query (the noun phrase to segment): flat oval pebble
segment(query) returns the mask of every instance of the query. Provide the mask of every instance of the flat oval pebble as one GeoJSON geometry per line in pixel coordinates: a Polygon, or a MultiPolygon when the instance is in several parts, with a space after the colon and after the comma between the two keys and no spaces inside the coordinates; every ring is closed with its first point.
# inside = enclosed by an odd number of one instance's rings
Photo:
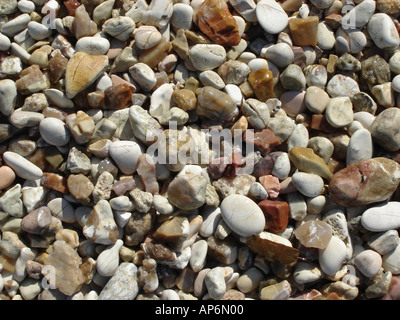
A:
{"type": "Polygon", "coordinates": [[[364,211],[361,217],[361,222],[364,228],[370,231],[377,232],[381,232],[400,228],[400,202],[394,201],[389,201],[389,202],[381,204],[376,205],[364,211]]]}
{"type": "Polygon", "coordinates": [[[45,141],[51,145],[58,146],[64,146],[69,142],[70,138],[70,134],[69,130],[63,121],[59,119],[55,118],[46,118],[41,121],[39,125],[39,129],[41,136],[45,141]]]}
{"type": "Polygon", "coordinates": [[[256,4],[256,12],[257,18],[262,28],[267,32],[271,34],[277,34],[285,29],[288,23],[288,16],[279,3],[273,0],[262,0],[256,4]]]}
{"type": "Polygon", "coordinates": [[[0,190],[6,188],[12,184],[14,182],[15,178],[15,174],[13,170],[9,167],[4,165],[0,167],[0,190]]]}
{"type": "Polygon", "coordinates": [[[315,197],[322,193],[322,192],[324,188],[324,183],[323,179],[319,176],[315,174],[308,173],[302,172],[297,172],[292,175],[292,180],[293,184],[294,184],[299,192],[308,197],[315,197]]]}
{"type": "Polygon", "coordinates": [[[216,44],[196,44],[190,49],[189,54],[190,60],[196,70],[200,71],[211,70],[216,68],[220,66],[225,60],[226,56],[226,52],[224,47],[220,45],[216,44]]]}
{"type": "Polygon", "coordinates": [[[265,219],[264,215],[262,211],[255,202],[245,196],[241,195],[230,195],[223,200],[220,205],[222,217],[229,227],[236,233],[242,236],[246,237],[255,234],[259,233],[264,229],[265,223],[265,219]]]}
{"type": "Polygon", "coordinates": [[[346,247],[343,241],[336,236],[332,236],[326,248],[319,250],[319,263],[321,268],[324,273],[330,276],[334,275],[338,271],[339,271],[343,264],[345,260],[346,254],[346,247]]]}
{"type": "Polygon", "coordinates": [[[34,180],[39,179],[43,176],[43,171],[38,167],[34,164],[25,158],[16,153],[10,151],[6,151],[3,155],[3,159],[9,167],[11,167],[17,176],[27,180],[34,180]]]}

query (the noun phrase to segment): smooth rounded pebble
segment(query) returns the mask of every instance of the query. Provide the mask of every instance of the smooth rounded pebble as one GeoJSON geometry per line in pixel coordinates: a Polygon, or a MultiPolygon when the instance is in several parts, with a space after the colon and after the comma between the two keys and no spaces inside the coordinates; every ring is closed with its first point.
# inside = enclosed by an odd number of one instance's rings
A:
{"type": "Polygon", "coordinates": [[[369,278],[371,278],[378,274],[382,266],[382,259],[380,254],[372,250],[365,250],[358,254],[354,259],[354,263],[355,265],[359,270],[362,274],[369,278]]]}
{"type": "Polygon", "coordinates": [[[245,237],[249,236],[253,234],[257,234],[264,230],[265,224],[265,218],[263,213],[260,207],[253,201],[247,197],[242,195],[235,194],[226,197],[221,203],[220,207],[221,211],[222,217],[229,227],[236,233],[240,235],[245,237]]]}
{"type": "Polygon", "coordinates": [[[332,236],[331,240],[329,241],[328,246],[324,249],[319,249],[319,263],[322,270],[325,274],[330,275],[334,275],[338,271],[339,271],[342,266],[347,254],[347,249],[345,244],[342,240],[335,236],[332,236]]]}
{"type": "Polygon", "coordinates": [[[216,68],[220,66],[225,60],[226,56],[226,52],[224,47],[220,45],[216,44],[197,44],[190,48],[189,57],[195,69],[199,71],[211,70],[216,68]]]}
{"type": "Polygon", "coordinates": [[[273,0],[262,0],[257,3],[256,10],[256,15],[259,23],[263,29],[267,32],[271,34],[277,34],[285,29],[288,23],[288,16],[279,3],[273,0]]]}
{"type": "Polygon", "coordinates": [[[299,192],[307,197],[315,197],[319,195],[323,192],[324,187],[324,183],[323,179],[319,176],[315,174],[308,173],[302,172],[297,172],[292,175],[292,181],[293,183],[296,187],[299,192]]]}
{"type": "Polygon", "coordinates": [[[361,217],[361,223],[364,228],[370,231],[375,232],[380,232],[400,228],[400,202],[394,201],[389,201],[389,202],[376,205],[364,211],[361,217]]]}
{"type": "Polygon", "coordinates": [[[28,180],[35,180],[40,179],[43,175],[43,171],[37,166],[25,158],[14,152],[10,151],[6,151],[3,155],[3,159],[8,166],[14,170],[15,174],[21,178],[28,180]]]}
{"type": "Polygon", "coordinates": [[[56,118],[45,118],[40,122],[39,127],[39,131],[42,137],[48,144],[56,146],[64,146],[69,142],[70,138],[70,134],[69,130],[63,121],[56,118]]]}
{"type": "Polygon", "coordinates": [[[370,160],[373,156],[373,144],[372,137],[370,131],[364,128],[362,128],[356,131],[351,137],[347,149],[346,162],[347,166],[363,160],[370,160]]]}
{"type": "Polygon", "coordinates": [[[142,153],[140,147],[136,142],[132,141],[116,141],[111,144],[109,149],[109,153],[111,157],[116,163],[119,169],[125,174],[131,174],[135,172],[137,167],[138,159],[141,153],[142,153]]]}

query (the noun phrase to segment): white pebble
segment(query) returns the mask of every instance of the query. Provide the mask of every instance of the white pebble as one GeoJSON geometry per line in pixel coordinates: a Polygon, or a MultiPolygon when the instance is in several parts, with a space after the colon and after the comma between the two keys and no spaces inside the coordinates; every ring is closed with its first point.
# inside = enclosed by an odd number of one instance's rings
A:
{"type": "Polygon", "coordinates": [[[342,240],[335,236],[333,236],[325,249],[319,249],[319,263],[321,268],[323,272],[329,276],[333,275],[340,270],[345,260],[346,254],[346,246],[342,240]]]}
{"type": "Polygon", "coordinates": [[[56,146],[64,146],[69,142],[70,138],[70,134],[69,130],[63,121],[62,121],[57,118],[46,118],[41,121],[39,125],[39,129],[41,136],[48,144],[56,146]]]}
{"type": "Polygon", "coordinates": [[[141,153],[140,146],[136,142],[132,141],[116,141],[111,144],[109,149],[109,153],[111,157],[116,163],[119,169],[125,174],[133,174],[136,170],[138,159],[141,153]]]}
{"type": "Polygon", "coordinates": [[[363,128],[354,132],[350,139],[347,149],[346,160],[346,165],[348,166],[363,160],[368,160],[372,158],[373,154],[373,143],[371,134],[368,129],[363,128]]]}
{"type": "Polygon", "coordinates": [[[189,57],[195,69],[199,71],[211,70],[216,68],[220,66],[225,60],[226,56],[226,52],[224,47],[220,45],[216,44],[197,44],[190,48],[189,57]]]}
{"type": "Polygon", "coordinates": [[[319,176],[315,174],[303,172],[297,172],[292,175],[292,181],[295,186],[300,193],[307,197],[315,197],[321,194],[324,188],[324,183],[323,179],[319,176]]]}
{"type": "Polygon", "coordinates": [[[40,179],[43,175],[42,170],[34,164],[25,158],[16,153],[10,151],[6,151],[3,155],[3,159],[9,167],[13,169],[17,176],[24,179],[29,180],[35,180],[40,179]]]}
{"type": "Polygon", "coordinates": [[[358,254],[357,255],[354,259],[354,263],[355,265],[359,270],[362,274],[369,278],[371,278],[377,275],[381,268],[382,264],[382,259],[379,253],[376,252],[372,250],[365,250],[358,254]]]}
{"type": "Polygon", "coordinates": [[[279,3],[274,0],[262,0],[257,3],[256,10],[256,15],[259,23],[263,29],[267,32],[271,34],[277,34],[284,30],[288,23],[288,16],[279,3]]]}
{"type": "Polygon", "coordinates": [[[371,207],[364,211],[361,217],[361,223],[364,228],[370,231],[374,232],[378,232],[387,231],[393,229],[398,229],[400,226],[400,202],[394,201],[388,201],[390,202],[377,204],[371,207]]]}
{"type": "Polygon", "coordinates": [[[243,195],[235,194],[227,196],[222,202],[220,206],[223,219],[232,230],[239,235],[244,236],[244,237],[259,233],[264,230],[265,222],[265,218],[263,213],[259,206],[253,201],[249,198],[243,195]]]}

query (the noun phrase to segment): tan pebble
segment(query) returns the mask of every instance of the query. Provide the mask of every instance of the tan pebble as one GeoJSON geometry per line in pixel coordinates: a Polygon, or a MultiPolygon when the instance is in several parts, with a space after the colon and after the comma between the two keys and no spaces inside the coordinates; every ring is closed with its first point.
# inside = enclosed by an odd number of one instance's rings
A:
{"type": "Polygon", "coordinates": [[[12,184],[14,182],[15,178],[15,174],[13,170],[10,167],[6,166],[2,166],[1,168],[0,166],[0,190],[6,188],[12,184]]]}

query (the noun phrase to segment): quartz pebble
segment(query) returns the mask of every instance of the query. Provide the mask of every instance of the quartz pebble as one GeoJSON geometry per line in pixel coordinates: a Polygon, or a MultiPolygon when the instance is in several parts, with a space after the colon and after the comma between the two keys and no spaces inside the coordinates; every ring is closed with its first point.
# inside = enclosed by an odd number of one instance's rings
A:
{"type": "Polygon", "coordinates": [[[233,231],[242,236],[249,236],[253,234],[261,232],[264,228],[265,224],[265,220],[264,215],[259,207],[253,201],[246,197],[242,195],[230,195],[223,200],[221,204],[221,213],[224,220],[233,231]],[[251,224],[246,222],[252,221],[251,224]]]}

